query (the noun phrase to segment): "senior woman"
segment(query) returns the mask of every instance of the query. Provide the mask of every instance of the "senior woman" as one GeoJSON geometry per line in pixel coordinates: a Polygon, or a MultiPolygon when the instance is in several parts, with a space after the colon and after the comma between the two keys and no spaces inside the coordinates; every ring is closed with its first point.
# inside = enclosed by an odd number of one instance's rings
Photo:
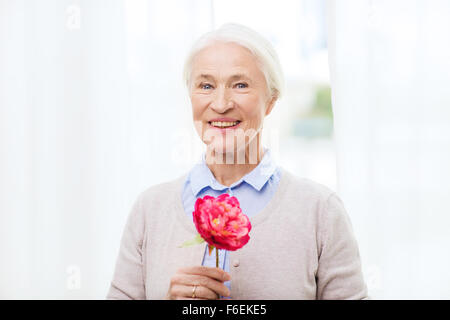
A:
{"type": "Polygon", "coordinates": [[[281,94],[283,78],[277,55],[269,42],[253,30],[240,25],[228,24],[201,37],[195,44],[186,60],[184,74],[192,106],[194,125],[207,150],[202,159],[188,173],[171,181],[150,187],[139,195],[131,211],[123,234],[115,271],[107,298],[113,299],[217,299],[223,297],[234,299],[362,299],[368,296],[362,274],[359,253],[350,222],[343,205],[337,194],[324,186],[307,179],[300,178],[274,163],[270,150],[261,144],[261,135],[264,118],[269,115],[281,94]],[[227,192],[239,200],[242,210],[250,219],[252,226],[249,244],[236,251],[219,250],[220,269],[215,267],[215,256],[208,254],[207,245],[179,248],[180,244],[197,234],[192,218],[195,200],[206,195],[217,196],[227,192]]]}

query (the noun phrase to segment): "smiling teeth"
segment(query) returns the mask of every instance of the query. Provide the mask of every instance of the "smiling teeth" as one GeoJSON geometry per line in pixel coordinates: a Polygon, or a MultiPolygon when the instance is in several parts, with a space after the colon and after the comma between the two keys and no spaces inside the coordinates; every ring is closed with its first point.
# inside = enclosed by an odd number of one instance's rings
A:
{"type": "Polygon", "coordinates": [[[240,121],[230,122],[225,122],[217,121],[219,122],[214,121],[210,123],[212,124],[210,125],[217,127],[229,127],[237,125],[239,122],[240,121]]]}

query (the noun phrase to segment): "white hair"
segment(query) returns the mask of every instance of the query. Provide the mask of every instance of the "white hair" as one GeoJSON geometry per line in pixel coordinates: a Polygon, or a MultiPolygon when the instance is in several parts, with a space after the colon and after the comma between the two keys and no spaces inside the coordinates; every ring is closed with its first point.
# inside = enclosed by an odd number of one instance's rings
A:
{"type": "Polygon", "coordinates": [[[193,60],[198,52],[215,42],[230,42],[235,43],[249,50],[256,58],[261,71],[264,75],[270,96],[280,98],[284,87],[284,78],[281,66],[276,52],[271,43],[258,33],[250,28],[239,24],[230,23],[222,26],[220,28],[207,33],[200,37],[193,45],[185,61],[183,75],[183,79],[185,84],[189,89],[190,85],[193,60]]]}

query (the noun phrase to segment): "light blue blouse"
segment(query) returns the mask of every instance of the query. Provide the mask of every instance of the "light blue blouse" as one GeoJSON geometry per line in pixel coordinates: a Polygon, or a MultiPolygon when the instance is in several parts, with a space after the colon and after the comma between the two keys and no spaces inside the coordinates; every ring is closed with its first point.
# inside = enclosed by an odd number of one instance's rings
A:
{"type": "MultiPolygon", "coordinates": [[[[223,185],[218,182],[206,164],[205,159],[205,153],[203,153],[202,161],[194,166],[189,173],[183,186],[182,197],[184,208],[187,215],[192,216],[196,199],[208,195],[216,197],[226,192],[235,197],[239,200],[241,209],[248,217],[252,217],[262,210],[268,203],[274,194],[278,186],[281,175],[280,169],[275,163],[268,148],[264,148],[264,155],[260,162],[255,168],[229,187],[223,185]]],[[[228,254],[228,250],[219,250],[219,266],[227,272],[230,270],[228,254]]],[[[216,263],[214,250],[209,256],[207,246],[205,244],[205,251],[202,263],[205,266],[215,267],[216,263]]],[[[230,280],[224,283],[230,289],[231,287],[230,280]]]]}

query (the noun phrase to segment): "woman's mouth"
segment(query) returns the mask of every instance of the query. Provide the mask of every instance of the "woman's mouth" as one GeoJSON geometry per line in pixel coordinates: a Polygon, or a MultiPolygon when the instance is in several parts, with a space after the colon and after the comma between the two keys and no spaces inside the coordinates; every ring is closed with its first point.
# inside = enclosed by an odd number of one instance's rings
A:
{"type": "Polygon", "coordinates": [[[235,121],[231,122],[223,121],[211,121],[207,123],[210,125],[208,126],[219,129],[234,129],[238,127],[241,122],[242,121],[235,121]]]}

